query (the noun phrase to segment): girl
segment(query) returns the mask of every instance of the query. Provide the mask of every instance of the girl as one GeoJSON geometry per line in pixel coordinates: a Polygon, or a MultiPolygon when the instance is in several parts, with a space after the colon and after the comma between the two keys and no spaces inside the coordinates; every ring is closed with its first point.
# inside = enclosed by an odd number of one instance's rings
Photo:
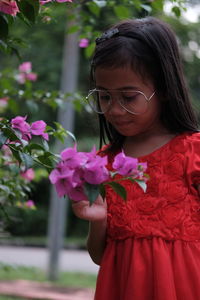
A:
{"type": "Polygon", "coordinates": [[[73,210],[77,216],[90,221],[90,226],[87,244],[89,253],[94,262],[100,265],[100,270],[98,275],[95,300],[195,300],[200,299],[200,157],[200,136],[196,119],[193,111],[184,79],[176,38],[168,25],[153,17],[148,17],[143,19],[129,20],[124,21],[113,27],[96,40],[96,48],[92,63],[91,70],[93,89],[89,92],[88,99],[89,103],[99,115],[100,127],[100,139],[103,144],[108,138],[109,144],[100,151],[100,155],[109,155],[108,170],[116,154],[123,150],[127,156],[137,157],[140,162],[147,162],[147,172],[150,176],[146,193],[136,184],[123,180],[128,195],[125,203],[111,188],[107,188],[105,201],[99,196],[93,205],[89,206],[88,201],[73,202],[73,210]]]}

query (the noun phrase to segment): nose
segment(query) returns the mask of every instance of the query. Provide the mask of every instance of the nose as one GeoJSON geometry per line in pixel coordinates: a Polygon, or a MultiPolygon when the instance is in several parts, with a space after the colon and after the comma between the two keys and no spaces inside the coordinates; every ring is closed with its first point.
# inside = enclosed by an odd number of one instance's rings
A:
{"type": "Polygon", "coordinates": [[[114,100],[113,98],[109,108],[108,113],[108,114],[113,115],[120,116],[126,114],[126,110],[120,105],[119,101],[120,100],[116,98],[118,97],[114,97],[114,100]]]}

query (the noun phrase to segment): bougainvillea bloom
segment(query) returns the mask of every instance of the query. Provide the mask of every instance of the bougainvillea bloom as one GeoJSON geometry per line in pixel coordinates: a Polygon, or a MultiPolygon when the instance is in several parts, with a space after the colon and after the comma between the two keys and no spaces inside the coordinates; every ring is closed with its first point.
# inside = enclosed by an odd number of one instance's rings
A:
{"type": "Polygon", "coordinates": [[[36,81],[37,79],[37,74],[32,72],[31,72],[27,74],[26,74],[25,78],[30,81],[36,81]]]}
{"type": "Polygon", "coordinates": [[[96,151],[94,147],[91,152],[78,152],[75,144],[74,148],[68,148],[61,152],[61,158],[62,160],[57,166],[51,173],[49,177],[51,183],[55,185],[59,196],[67,195],[73,199],[77,201],[81,200],[86,199],[84,192],[84,186],[85,182],[92,184],[99,184],[103,182],[109,178],[109,173],[105,166],[107,163],[107,158],[96,155],[96,151]]]}
{"type": "Polygon", "coordinates": [[[48,140],[49,138],[48,134],[44,132],[46,128],[46,123],[42,120],[36,121],[31,124],[31,125],[25,121],[27,117],[18,116],[14,118],[11,121],[12,128],[14,128],[18,130],[22,133],[22,139],[26,140],[30,140],[32,137],[32,135],[42,136],[45,140],[48,140]]]}
{"type": "Polygon", "coordinates": [[[42,120],[38,120],[40,121],[36,121],[31,124],[30,129],[31,134],[36,135],[41,135],[44,139],[48,140],[49,138],[48,134],[44,132],[46,128],[46,123],[42,120]]]}
{"type": "Polygon", "coordinates": [[[18,130],[22,133],[22,139],[28,140],[26,139],[31,139],[30,129],[30,125],[26,122],[26,119],[27,117],[18,116],[14,118],[11,121],[12,127],[18,130]]]}
{"type": "Polygon", "coordinates": [[[113,163],[113,168],[118,171],[119,174],[124,176],[137,175],[138,173],[138,168],[137,170],[138,163],[138,159],[136,158],[134,158],[126,156],[125,155],[123,151],[117,155],[116,156],[113,163]]]}
{"type": "Polygon", "coordinates": [[[79,46],[80,48],[84,48],[88,47],[89,43],[89,40],[85,38],[82,38],[79,42],[79,46]]]}
{"type": "Polygon", "coordinates": [[[27,80],[32,81],[36,81],[37,79],[37,74],[32,72],[32,63],[30,62],[23,62],[19,67],[19,72],[16,76],[16,80],[19,82],[17,83],[24,84],[27,80]]]}
{"type": "Polygon", "coordinates": [[[32,68],[32,63],[30,62],[24,62],[18,67],[20,68],[18,68],[20,72],[28,73],[31,72],[32,68]]]}
{"type": "Polygon", "coordinates": [[[29,200],[25,202],[25,207],[27,207],[33,209],[35,208],[35,204],[33,200],[29,200]]]}
{"type": "Polygon", "coordinates": [[[8,0],[1,0],[0,3],[0,11],[7,14],[14,16],[16,16],[16,15],[19,11],[19,9],[17,5],[16,1],[8,0]]]}
{"type": "MultiPolygon", "coordinates": [[[[88,199],[85,193],[88,195],[88,184],[91,188],[92,184],[98,193],[98,186],[108,181],[109,179],[114,173],[111,174],[106,167],[108,163],[107,155],[102,157],[97,154],[95,147],[89,152],[78,152],[76,145],[74,147],[65,149],[61,153],[61,160],[56,167],[50,174],[49,178],[52,184],[55,184],[57,192],[59,197],[67,195],[72,199],[76,201],[79,201],[88,199]]],[[[125,156],[124,152],[120,152],[115,158],[112,166],[117,173],[123,176],[128,176],[132,179],[136,179],[144,180],[144,171],[147,167],[146,163],[138,163],[138,160],[134,158],[125,156]]]]}
{"type": "Polygon", "coordinates": [[[31,168],[27,169],[25,172],[21,172],[20,175],[28,181],[32,181],[35,177],[35,173],[33,169],[31,168]]]}

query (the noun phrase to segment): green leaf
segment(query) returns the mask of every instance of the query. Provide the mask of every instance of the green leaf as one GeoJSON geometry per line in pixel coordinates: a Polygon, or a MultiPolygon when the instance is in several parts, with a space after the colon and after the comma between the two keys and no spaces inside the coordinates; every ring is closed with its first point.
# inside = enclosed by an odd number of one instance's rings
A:
{"type": "Polygon", "coordinates": [[[136,180],[138,179],[134,180],[143,190],[145,192],[146,192],[147,186],[147,185],[144,181],[140,180],[136,180]]]}
{"type": "Polygon", "coordinates": [[[4,132],[0,132],[0,148],[4,145],[7,139],[7,137],[2,133],[4,132]]]}
{"type": "Polygon", "coordinates": [[[98,17],[99,17],[100,13],[100,8],[95,2],[91,1],[89,2],[88,3],[88,7],[91,12],[98,17]]]}
{"type": "Polygon", "coordinates": [[[175,6],[171,9],[172,11],[176,16],[176,17],[180,17],[181,15],[181,11],[179,7],[177,6],[175,6]]]}
{"type": "Polygon", "coordinates": [[[149,13],[153,12],[152,11],[152,10],[151,6],[145,4],[141,4],[141,8],[142,8],[149,13]]]}
{"type": "Polygon", "coordinates": [[[19,153],[19,151],[15,150],[12,146],[8,145],[14,157],[15,158],[16,158],[19,163],[21,163],[21,159],[19,153]]]}
{"type": "Polygon", "coordinates": [[[2,130],[4,134],[8,139],[9,137],[9,140],[14,141],[18,140],[20,138],[15,134],[14,130],[13,130],[10,128],[2,128],[2,130]]]}
{"type": "Polygon", "coordinates": [[[8,186],[0,184],[0,190],[1,190],[9,194],[10,192],[10,190],[8,186]]]}
{"type": "Polygon", "coordinates": [[[100,193],[99,186],[100,185],[88,184],[90,183],[85,183],[84,186],[84,191],[89,200],[91,206],[93,203],[97,198],[100,193]]]}
{"type": "Polygon", "coordinates": [[[104,200],[106,194],[105,189],[105,188],[104,184],[100,184],[99,189],[100,194],[104,200]]]}
{"type": "Polygon", "coordinates": [[[87,48],[84,49],[86,50],[84,50],[86,58],[87,58],[91,57],[94,51],[95,47],[95,43],[91,43],[87,48]]]}
{"type": "Polygon", "coordinates": [[[35,0],[22,0],[24,1],[19,1],[18,4],[20,11],[27,20],[31,23],[35,23],[36,18],[38,14],[39,8],[39,1],[35,0]]]}
{"type": "Polygon", "coordinates": [[[40,150],[45,151],[45,147],[39,144],[33,143],[29,144],[24,148],[24,150],[29,151],[36,150],[40,150]]]}
{"type": "Polygon", "coordinates": [[[9,30],[8,23],[5,17],[1,15],[0,16],[0,39],[6,39],[8,35],[9,30]]]}
{"type": "Polygon", "coordinates": [[[119,6],[114,6],[114,11],[116,15],[119,19],[129,18],[130,16],[130,10],[126,7],[122,5],[117,5],[119,6]]]}
{"type": "Polygon", "coordinates": [[[21,152],[19,152],[19,157],[20,155],[21,160],[24,164],[27,170],[28,169],[31,167],[32,167],[33,163],[33,158],[29,155],[25,153],[21,152]]]}
{"type": "Polygon", "coordinates": [[[42,138],[42,143],[45,150],[45,151],[49,151],[49,145],[47,141],[43,139],[42,138]]]}
{"type": "Polygon", "coordinates": [[[113,181],[113,182],[106,183],[109,185],[113,188],[115,192],[125,200],[126,200],[127,194],[125,189],[122,185],[118,183],[113,181]]]}
{"type": "Polygon", "coordinates": [[[74,134],[67,130],[68,131],[66,131],[69,136],[75,141],[73,142],[76,142],[76,138],[75,138],[74,134]]]}
{"type": "Polygon", "coordinates": [[[38,159],[41,164],[42,162],[42,165],[47,166],[45,167],[52,168],[53,166],[53,164],[51,159],[44,155],[40,156],[36,159],[38,159]]]}

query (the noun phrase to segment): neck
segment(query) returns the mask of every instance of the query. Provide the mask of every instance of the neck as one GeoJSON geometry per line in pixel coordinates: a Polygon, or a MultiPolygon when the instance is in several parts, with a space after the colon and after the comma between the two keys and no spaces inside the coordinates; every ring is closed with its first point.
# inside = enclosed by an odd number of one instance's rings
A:
{"type": "Polygon", "coordinates": [[[126,137],[124,142],[123,147],[125,154],[129,156],[138,157],[150,154],[152,152],[161,147],[165,144],[169,142],[175,135],[170,132],[166,129],[164,128],[160,128],[160,130],[158,130],[150,132],[141,133],[137,135],[129,137],[126,137]]]}

